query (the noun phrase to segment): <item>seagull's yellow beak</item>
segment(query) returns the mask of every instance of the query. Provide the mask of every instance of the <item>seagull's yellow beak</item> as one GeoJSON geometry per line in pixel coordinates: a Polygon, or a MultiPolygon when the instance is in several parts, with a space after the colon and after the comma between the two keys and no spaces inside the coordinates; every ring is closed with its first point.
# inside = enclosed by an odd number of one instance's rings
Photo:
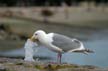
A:
{"type": "Polygon", "coordinates": [[[39,41],[37,40],[39,39],[35,36],[30,37],[30,40],[33,42],[39,41]]]}

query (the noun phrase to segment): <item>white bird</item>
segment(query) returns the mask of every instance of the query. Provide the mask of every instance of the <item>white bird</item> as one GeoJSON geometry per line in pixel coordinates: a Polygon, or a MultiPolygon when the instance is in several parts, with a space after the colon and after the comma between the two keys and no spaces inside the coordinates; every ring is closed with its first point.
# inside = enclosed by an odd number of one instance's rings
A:
{"type": "Polygon", "coordinates": [[[61,62],[62,53],[69,52],[78,52],[88,54],[90,52],[94,52],[86,48],[84,48],[84,46],[82,42],[74,38],[71,38],[60,34],[54,33],[48,33],[48,34],[43,31],[44,30],[39,30],[35,32],[31,38],[32,41],[36,42],[37,39],[38,43],[44,46],[53,51],[58,53],[58,55],[57,60],[60,64],[61,62]]]}

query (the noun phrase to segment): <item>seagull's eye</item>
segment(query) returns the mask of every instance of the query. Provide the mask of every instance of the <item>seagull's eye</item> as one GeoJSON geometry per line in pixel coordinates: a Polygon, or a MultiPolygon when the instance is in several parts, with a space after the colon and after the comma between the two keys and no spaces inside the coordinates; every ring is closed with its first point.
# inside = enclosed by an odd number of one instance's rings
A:
{"type": "Polygon", "coordinates": [[[34,35],[39,35],[37,33],[34,35]]]}

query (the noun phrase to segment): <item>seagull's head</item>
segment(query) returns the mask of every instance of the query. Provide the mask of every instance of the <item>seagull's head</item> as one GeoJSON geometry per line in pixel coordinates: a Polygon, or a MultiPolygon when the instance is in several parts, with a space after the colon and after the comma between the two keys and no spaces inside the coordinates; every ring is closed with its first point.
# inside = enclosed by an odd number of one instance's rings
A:
{"type": "Polygon", "coordinates": [[[43,30],[40,30],[36,31],[30,39],[30,40],[34,42],[40,40],[38,39],[43,38],[46,34],[43,30]]]}

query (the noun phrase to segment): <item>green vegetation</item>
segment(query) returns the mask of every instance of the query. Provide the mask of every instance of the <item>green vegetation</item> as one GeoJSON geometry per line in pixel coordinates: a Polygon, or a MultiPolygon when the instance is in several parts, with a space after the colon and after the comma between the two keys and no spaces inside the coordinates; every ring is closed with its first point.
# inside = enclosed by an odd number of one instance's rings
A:
{"type": "Polygon", "coordinates": [[[46,66],[44,65],[36,65],[35,67],[40,70],[45,70],[49,69],[54,70],[62,69],[69,68],[78,68],[78,66],[77,65],[73,65],[69,64],[70,65],[66,64],[59,65],[57,64],[50,64],[46,66]]]}

